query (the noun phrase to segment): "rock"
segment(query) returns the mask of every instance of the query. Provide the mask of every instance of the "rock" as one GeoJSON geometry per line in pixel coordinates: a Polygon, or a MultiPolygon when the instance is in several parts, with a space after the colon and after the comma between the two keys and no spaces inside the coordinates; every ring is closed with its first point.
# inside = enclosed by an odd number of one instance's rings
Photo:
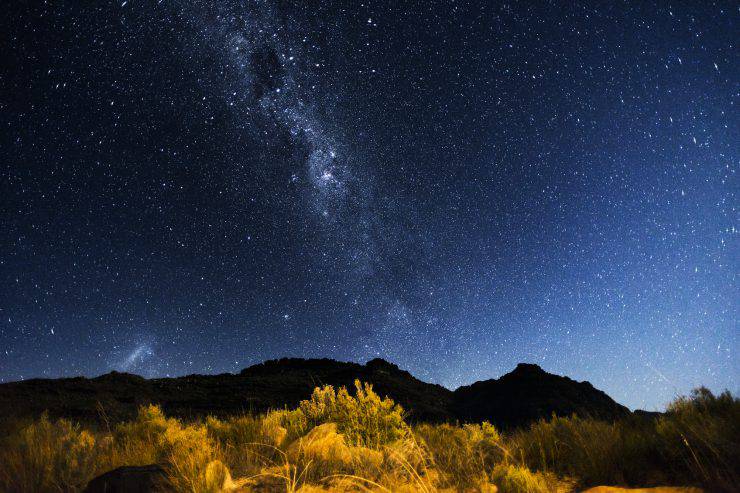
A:
{"type": "Polygon", "coordinates": [[[148,465],[144,466],[124,466],[107,472],[97,477],[90,481],[84,491],[84,493],[141,493],[168,492],[172,490],[166,486],[166,477],[163,469],[157,465],[148,465]]]}

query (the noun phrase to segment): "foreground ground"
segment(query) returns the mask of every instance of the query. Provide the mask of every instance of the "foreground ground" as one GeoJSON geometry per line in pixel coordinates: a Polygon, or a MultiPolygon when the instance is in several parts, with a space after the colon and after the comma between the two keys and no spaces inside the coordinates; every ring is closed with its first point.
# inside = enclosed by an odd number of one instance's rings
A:
{"type": "Polygon", "coordinates": [[[247,491],[268,492],[366,491],[389,492],[570,492],[603,485],[636,486],[691,486],[719,492],[740,491],[740,401],[726,392],[718,397],[703,389],[674,402],[665,415],[657,418],[632,416],[613,422],[563,417],[540,421],[527,428],[502,434],[490,424],[406,424],[403,410],[390,399],[382,399],[367,385],[356,382],[354,391],[321,387],[295,409],[189,422],[165,416],[157,406],[142,406],[135,420],[111,424],[102,411],[99,423],[84,425],[44,418],[29,422],[4,422],[0,435],[0,491],[17,492],[83,491],[94,477],[122,466],[157,465],[143,470],[155,478],[162,489],[195,492],[247,491]]]}

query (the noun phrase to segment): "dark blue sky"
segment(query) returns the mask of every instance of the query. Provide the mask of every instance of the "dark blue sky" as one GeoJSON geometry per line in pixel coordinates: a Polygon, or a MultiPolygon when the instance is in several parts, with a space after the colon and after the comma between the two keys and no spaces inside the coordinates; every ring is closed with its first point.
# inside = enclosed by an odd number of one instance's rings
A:
{"type": "Polygon", "coordinates": [[[653,409],[699,385],[738,391],[738,128],[737,5],[732,2],[340,2],[131,0],[114,2],[14,2],[0,23],[4,64],[1,74],[0,380],[98,374],[115,369],[153,376],[234,371],[262,360],[289,355],[363,361],[381,355],[424,379],[452,387],[501,375],[523,361],[594,384],[627,406],[653,409]]]}

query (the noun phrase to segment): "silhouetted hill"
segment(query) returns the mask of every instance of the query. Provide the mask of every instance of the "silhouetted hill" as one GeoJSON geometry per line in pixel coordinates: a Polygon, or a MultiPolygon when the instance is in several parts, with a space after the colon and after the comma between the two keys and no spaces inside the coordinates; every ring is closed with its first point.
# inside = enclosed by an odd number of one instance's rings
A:
{"type": "Polygon", "coordinates": [[[441,386],[420,381],[395,365],[381,359],[374,359],[364,365],[327,359],[307,359],[287,358],[269,361],[246,368],[238,374],[192,375],[175,378],[145,379],[136,375],[113,372],[94,378],[37,379],[0,384],[0,415],[16,417],[35,416],[46,410],[53,417],[62,416],[81,420],[98,419],[103,415],[113,421],[132,417],[140,404],[159,403],[168,414],[186,418],[211,414],[220,416],[245,412],[262,412],[270,409],[296,406],[300,400],[308,398],[315,387],[326,384],[351,387],[355,379],[370,382],[380,395],[386,395],[403,405],[412,421],[490,421],[501,427],[519,426],[554,413],[560,415],[578,414],[610,419],[625,415],[630,412],[587,382],[578,383],[568,378],[550,374],[535,365],[520,364],[514,371],[496,380],[489,380],[462,387],[453,392],[441,386]]]}
{"type": "Polygon", "coordinates": [[[501,426],[519,426],[553,414],[560,416],[575,414],[608,420],[612,420],[629,414],[629,410],[616,402],[603,392],[594,388],[589,382],[577,382],[569,378],[547,373],[537,365],[521,363],[511,372],[500,378],[477,382],[471,385],[458,388],[454,393],[453,413],[462,421],[476,421],[489,420],[501,426]]]}
{"type": "Polygon", "coordinates": [[[322,385],[345,386],[352,389],[355,378],[372,383],[376,391],[381,395],[388,395],[410,412],[412,419],[420,420],[441,421],[450,418],[451,391],[441,386],[420,381],[404,370],[400,370],[397,366],[381,359],[374,359],[364,365],[327,359],[308,359],[287,358],[276,360],[272,360],[246,368],[240,372],[239,376],[273,391],[264,393],[264,402],[270,401],[267,406],[259,406],[263,409],[297,405],[300,400],[307,398],[315,387],[322,385]]]}

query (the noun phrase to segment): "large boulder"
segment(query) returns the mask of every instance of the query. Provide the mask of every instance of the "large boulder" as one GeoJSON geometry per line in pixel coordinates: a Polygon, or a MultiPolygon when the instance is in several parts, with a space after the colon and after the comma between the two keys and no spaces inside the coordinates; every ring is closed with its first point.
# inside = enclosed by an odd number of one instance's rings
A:
{"type": "Polygon", "coordinates": [[[158,493],[173,491],[167,485],[165,472],[159,465],[147,465],[145,466],[124,466],[107,472],[91,480],[84,491],[84,493],[158,493]]]}

